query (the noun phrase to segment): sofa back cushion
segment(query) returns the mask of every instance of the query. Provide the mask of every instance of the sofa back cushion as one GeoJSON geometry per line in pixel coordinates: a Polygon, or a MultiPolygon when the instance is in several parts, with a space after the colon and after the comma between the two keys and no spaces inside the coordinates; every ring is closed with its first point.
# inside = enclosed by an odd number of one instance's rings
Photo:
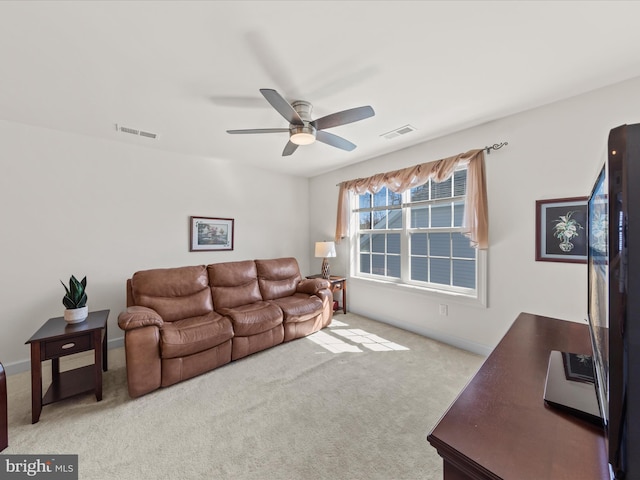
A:
{"type": "Polygon", "coordinates": [[[261,294],[264,300],[270,300],[290,296],[296,293],[297,284],[301,281],[301,277],[298,264],[296,258],[278,258],[280,259],[260,260],[255,261],[257,267],[258,279],[261,294]]]}
{"type": "Polygon", "coordinates": [[[234,308],[239,306],[246,305],[262,300],[258,284],[258,280],[256,266],[254,261],[250,260],[248,261],[228,262],[209,265],[207,267],[214,308],[218,310],[224,308],[234,308]]]}
{"type": "Polygon", "coordinates": [[[151,308],[160,314],[164,321],[169,322],[211,313],[213,308],[206,267],[202,265],[174,268],[149,270],[136,272],[131,279],[131,288],[134,304],[151,308]]]}

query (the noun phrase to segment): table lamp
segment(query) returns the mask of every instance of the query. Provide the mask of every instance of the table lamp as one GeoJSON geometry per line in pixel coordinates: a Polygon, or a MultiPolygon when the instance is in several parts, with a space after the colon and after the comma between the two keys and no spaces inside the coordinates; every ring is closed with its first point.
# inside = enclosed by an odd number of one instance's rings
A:
{"type": "Polygon", "coordinates": [[[329,279],[330,275],[330,268],[328,258],[331,257],[336,257],[335,242],[331,241],[324,242],[315,242],[315,258],[323,258],[322,266],[321,268],[322,278],[329,279]]]}

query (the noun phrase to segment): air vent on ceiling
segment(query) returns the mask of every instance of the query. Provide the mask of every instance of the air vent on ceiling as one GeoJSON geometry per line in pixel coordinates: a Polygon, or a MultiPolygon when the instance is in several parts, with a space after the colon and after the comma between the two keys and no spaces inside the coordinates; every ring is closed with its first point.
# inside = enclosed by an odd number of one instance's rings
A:
{"type": "Polygon", "coordinates": [[[391,139],[403,135],[410,133],[416,130],[416,128],[408,124],[406,125],[381,135],[380,136],[387,139],[391,139]]]}
{"type": "Polygon", "coordinates": [[[123,133],[155,139],[158,137],[158,134],[141,130],[136,129],[116,124],[115,126],[117,131],[123,133]]]}

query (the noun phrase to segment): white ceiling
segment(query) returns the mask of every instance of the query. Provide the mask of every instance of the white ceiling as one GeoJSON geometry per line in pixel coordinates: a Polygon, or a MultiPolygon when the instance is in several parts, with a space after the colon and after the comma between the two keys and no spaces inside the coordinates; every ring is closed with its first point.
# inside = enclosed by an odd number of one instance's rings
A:
{"type": "Polygon", "coordinates": [[[640,75],[640,2],[588,1],[493,2],[485,1],[260,1],[21,2],[0,1],[0,119],[166,150],[224,159],[302,176],[312,176],[443,135],[640,75]],[[355,151],[347,152],[319,143],[299,148],[290,158],[281,156],[288,134],[228,135],[226,129],[287,127],[287,122],[262,98],[259,88],[273,88],[288,100],[303,99],[314,104],[313,118],[357,106],[372,105],[376,117],[329,130],[357,144],[355,151]],[[156,140],[116,132],[115,124],[160,134],[156,140]],[[409,123],[417,131],[388,141],[380,136],[409,123]]]}

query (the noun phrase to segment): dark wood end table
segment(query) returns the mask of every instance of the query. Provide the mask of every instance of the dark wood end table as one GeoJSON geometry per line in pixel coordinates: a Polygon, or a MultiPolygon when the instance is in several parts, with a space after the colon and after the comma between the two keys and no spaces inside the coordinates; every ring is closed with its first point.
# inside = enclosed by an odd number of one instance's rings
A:
{"type": "Polygon", "coordinates": [[[86,321],[75,324],[68,324],[63,317],[50,318],[26,343],[31,345],[32,412],[32,424],[37,423],[44,405],[87,392],[94,392],[98,402],[102,400],[102,372],[108,370],[107,347],[107,322],[109,310],[90,312],[86,321]],[[94,364],[61,372],[59,362],[61,357],[94,349],[94,364]],[[51,360],[52,382],[43,398],[42,394],[42,361],[51,360]]]}
{"type": "MultiPolygon", "coordinates": [[[[342,309],[344,314],[348,313],[347,312],[346,292],[347,286],[346,281],[348,280],[344,277],[336,276],[331,275],[329,279],[328,279],[331,285],[331,289],[332,293],[342,290],[342,309]]],[[[322,274],[316,274],[305,277],[309,279],[316,278],[322,278],[322,274]]],[[[338,310],[339,306],[334,311],[334,312],[338,310]]]]}

